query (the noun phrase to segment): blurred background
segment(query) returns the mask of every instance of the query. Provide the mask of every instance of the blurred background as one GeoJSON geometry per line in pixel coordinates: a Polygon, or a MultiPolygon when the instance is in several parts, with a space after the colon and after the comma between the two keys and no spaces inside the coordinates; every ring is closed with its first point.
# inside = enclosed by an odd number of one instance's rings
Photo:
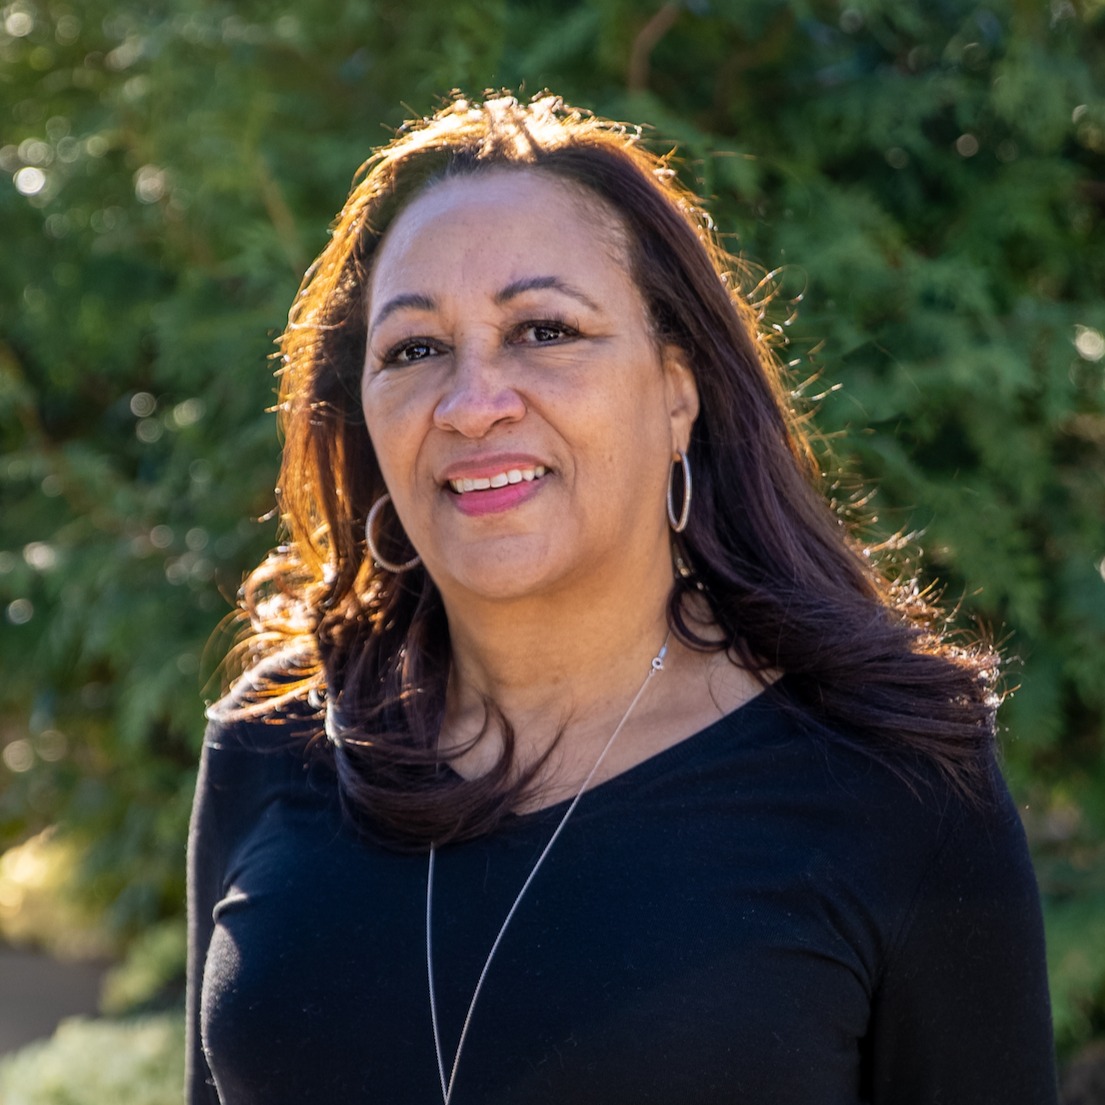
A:
{"type": "Polygon", "coordinates": [[[13,0],[0,8],[0,1048],[0,1101],[13,1105],[155,1105],[180,1099],[185,834],[204,716],[226,635],[212,639],[246,572],[274,542],[273,345],[304,269],[319,250],[358,164],[406,118],[428,112],[449,89],[554,90],[584,108],[643,124],[656,149],[680,148],[680,174],[703,194],[760,299],[799,389],[812,401],[848,501],[860,480],[878,489],[864,508],[884,534],[908,533],[964,625],[982,624],[1004,643],[1013,695],[1002,713],[1005,768],[1030,833],[1046,907],[1056,1028],[1068,1104],[1105,1100],[1105,0],[524,0],[297,0],[13,0]]]}

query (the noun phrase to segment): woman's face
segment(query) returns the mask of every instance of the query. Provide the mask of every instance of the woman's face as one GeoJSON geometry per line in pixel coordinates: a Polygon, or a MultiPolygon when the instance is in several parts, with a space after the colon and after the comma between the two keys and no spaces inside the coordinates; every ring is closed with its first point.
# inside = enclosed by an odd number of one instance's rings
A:
{"type": "Polygon", "coordinates": [[[600,200],[536,170],[491,170],[437,184],[402,211],[379,248],[368,291],[368,335],[361,395],[368,431],[401,524],[447,600],[458,588],[496,600],[555,591],[584,581],[631,582],[660,563],[671,572],[664,494],[673,451],[687,446],[698,403],[694,380],[678,349],[657,345],[614,218],[600,200]]]}

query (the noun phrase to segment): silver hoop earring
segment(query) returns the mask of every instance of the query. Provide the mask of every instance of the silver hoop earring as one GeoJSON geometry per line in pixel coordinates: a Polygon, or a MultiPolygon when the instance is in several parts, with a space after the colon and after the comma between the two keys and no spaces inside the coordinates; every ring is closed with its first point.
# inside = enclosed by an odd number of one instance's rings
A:
{"type": "Polygon", "coordinates": [[[678,450],[677,460],[673,460],[669,474],[669,481],[667,491],[667,513],[670,526],[674,533],[683,533],[688,523],[692,492],[692,481],[688,458],[684,450],[678,450]],[[678,462],[681,466],[683,477],[683,494],[681,507],[678,517],[675,513],[673,487],[675,466],[678,462]]]}
{"type": "Polygon", "coordinates": [[[413,568],[421,563],[421,557],[417,554],[412,558],[404,563],[398,564],[388,560],[382,556],[377,547],[373,537],[372,531],[379,512],[391,498],[390,493],[384,493],[373,505],[370,510],[365,523],[365,536],[368,549],[375,563],[381,568],[394,574],[398,574],[413,568]]]}

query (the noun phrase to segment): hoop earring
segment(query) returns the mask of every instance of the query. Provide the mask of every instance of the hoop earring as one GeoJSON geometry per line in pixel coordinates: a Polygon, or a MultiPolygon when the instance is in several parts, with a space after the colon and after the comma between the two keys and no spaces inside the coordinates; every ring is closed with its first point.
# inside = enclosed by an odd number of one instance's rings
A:
{"type": "Polygon", "coordinates": [[[672,530],[677,534],[682,533],[685,529],[688,523],[692,492],[692,479],[687,454],[682,450],[677,450],[677,459],[672,461],[667,491],[667,512],[668,520],[672,530]],[[678,462],[681,466],[683,477],[683,493],[681,509],[677,517],[675,513],[673,487],[675,466],[678,462]]]}
{"type": "Polygon", "coordinates": [[[367,517],[365,525],[365,536],[368,549],[375,563],[381,568],[394,574],[399,574],[415,567],[421,563],[421,557],[417,554],[412,558],[404,563],[399,564],[385,559],[379,551],[374,540],[372,532],[375,522],[380,511],[391,498],[390,493],[384,493],[372,506],[367,517]]]}

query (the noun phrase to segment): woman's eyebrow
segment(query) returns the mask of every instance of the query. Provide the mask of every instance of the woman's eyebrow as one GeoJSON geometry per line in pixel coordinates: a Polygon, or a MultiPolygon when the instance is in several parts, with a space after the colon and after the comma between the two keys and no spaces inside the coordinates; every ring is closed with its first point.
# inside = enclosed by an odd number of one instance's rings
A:
{"type": "Polygon", "coordinates": [[[528,291],[550,289],[558,291],[581,302],[593,310],[599,310],[598,305],[579,289],[554,276],[534,276],[512,282],[495,295],[495,302],[500,305],[528,291]]]}
{"type": "Polygon", "coordinates": [[[392,298],[382,306],[370,323],[370,330],[381,324],[388,317],[400,309],[413,309],[427,311],[432,311],[437,307],[437,303],[432,297],[419,293],[403,293],[392,298]]]}
{"type": "MultiPolygon", "coordinates": [[[[496,304],[501,305],[518,296],[530,291],[552,289],[577,300],[593,310],[599,309],[596,303],[581,290],[555,276],[535,276],[520,279],[511,283],[496,293],[494,300],[496,304]]],[[[434,311],[438,305],[435,299],[423,293],[402,293],[387,301],[380,309],[370,323],[370,330],[376,328],[392,314],[403,309],[434,311]]]]}

